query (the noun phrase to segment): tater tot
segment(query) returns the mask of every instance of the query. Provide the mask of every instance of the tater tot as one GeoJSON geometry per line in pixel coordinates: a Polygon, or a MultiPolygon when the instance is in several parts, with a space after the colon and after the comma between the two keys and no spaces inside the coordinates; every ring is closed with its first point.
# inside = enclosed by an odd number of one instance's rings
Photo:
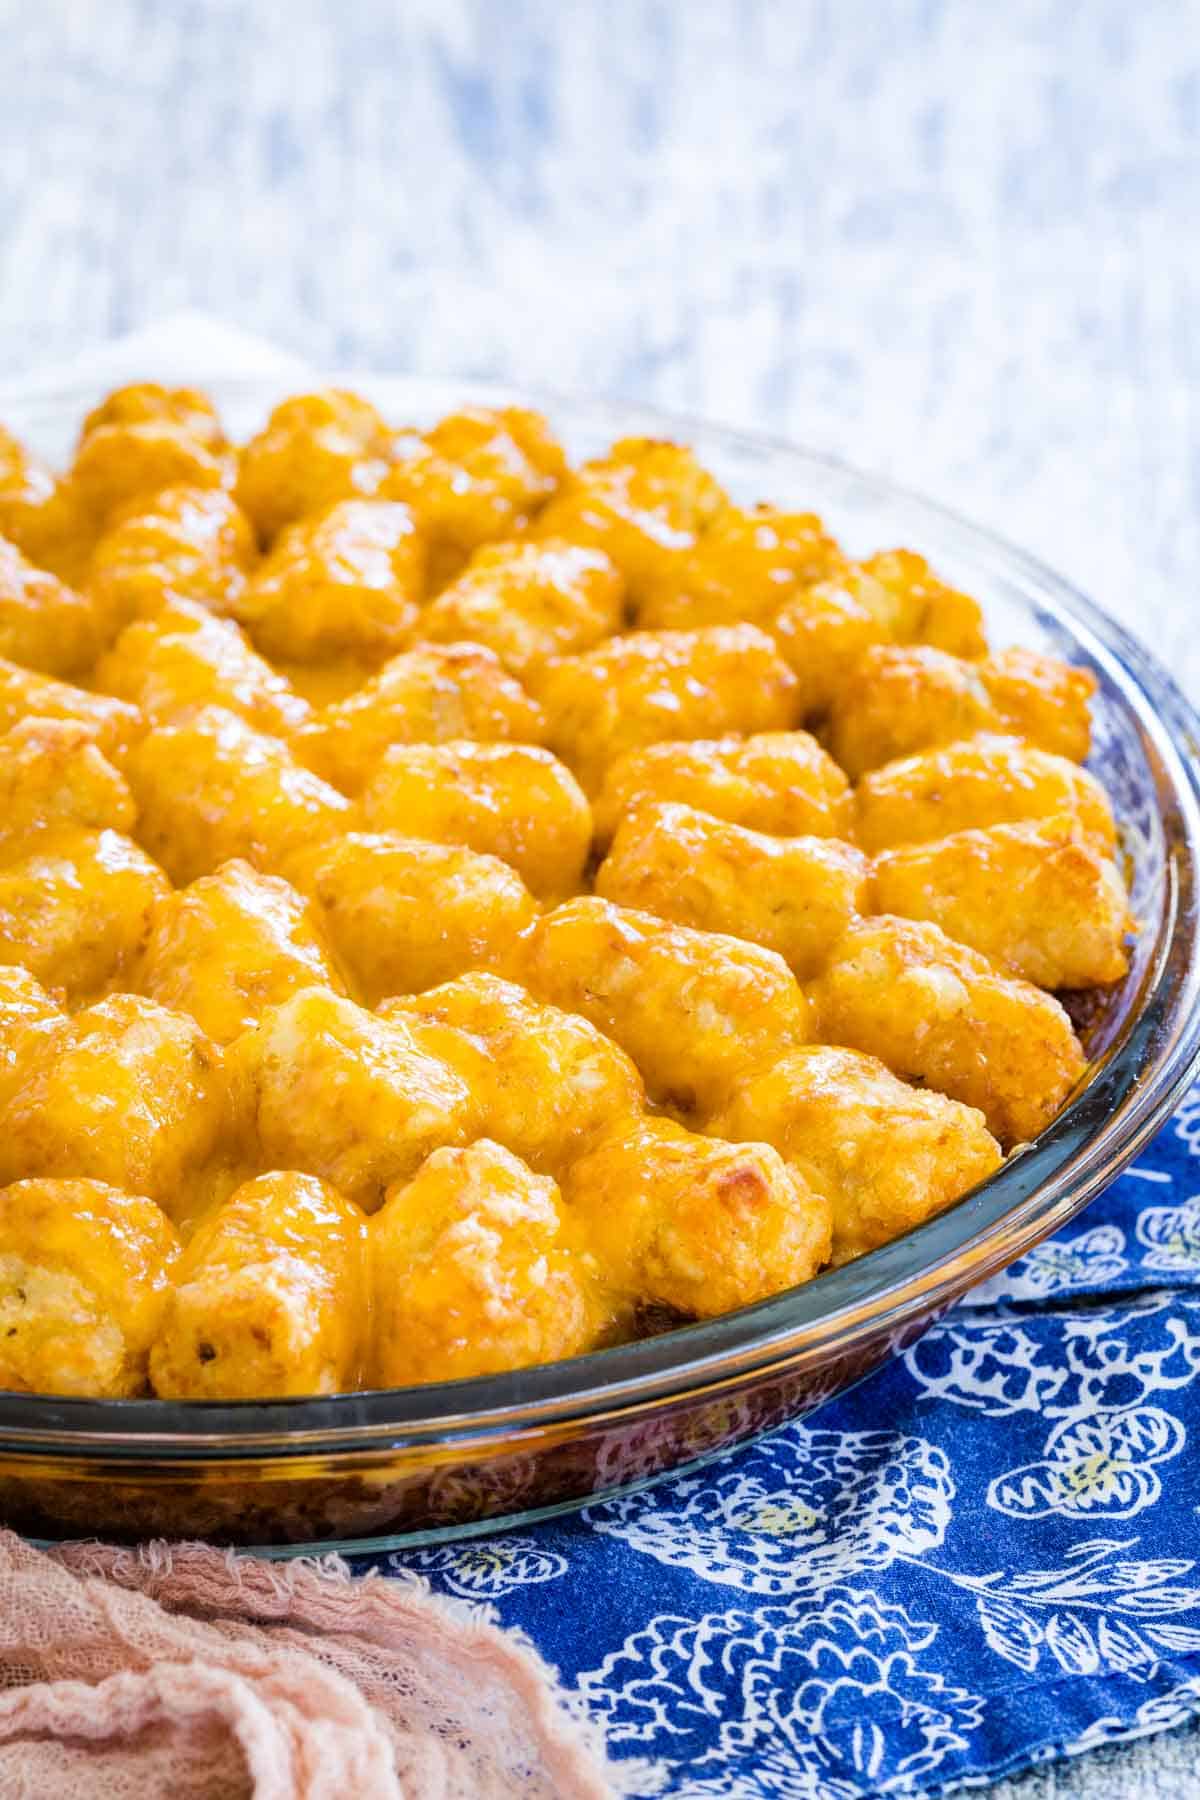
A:
{"type": "Polygon", "coordinates": [[[28,516],[37,514],[54,492],[55,479],[51,469],[23,445],[11,431],[0,424],[0,534],[29,554],[24,542],[23,523],[28,516]]]}
{"type": "Polygon", "coordinates": [[[225,708],[207,707],[177,723],[154,728],[136,745],[126,761],[126,773],[139,808],[138,837],[179,885],[187,883],[232,857],[241,856],[267,871],[276,867],[294,850],[346,825],[351,804],[337,791],[295,762],[284,743],[257,732],[225,708]]]}
{"type": "Polygon", "coordinates": [[[228,486],[233,474],[232,460],[228,453],[196,436],[186,424],[162,416],[98,425],[81,440],[70,474],[71,484],[98,523],[106,523],[118,509],[175,487],[214,488],[228,486]]]}
{"type": "Polygon", "coordinates": [[[73,586],[83,579],[95,535],[95,525],[68,482],[61,482],[7,430],[0,425],[0,538],[8,539],[33,564],[73,586]]]}
{"type": "Polygon", "coordinates": [[[541,506],[547,485],[553,492],[561,485],[568,468],[565,450],[546,416],[538,410],[520,406],[508,406],[497,409],[468,408],[446,415],[425,435],[445,454],[456,458],[469,469],[472,449],[479,446],[489,448],[493,444],[497,421],[507,437],[517,444],[525,461],[538,474],[537,493],[527,499],[526,506],[541,506]]]}
{"type": "Polygon", "coordinates": [[[537,905],[514,869],[500,859],[455,845],[423,842],[391,833],[346,833],[293,856],[286,865],[287,876],[308,896],[325,932],[362,998],[372,1007],[388,995],[415,993],[506,957],[514,940],[536,917],[537,905]]]}
{"type": "Polygon", "coordinates": [[[975,733],[1003,730],[1005,725],[986,688],[980,666],[927,647],[884,646],[866,650],[832,699],[829,738],[831,753],[852,778],[913,752],[971,737],[975,733]]]}
{"type": "Polygon", "coordinates": [[[367,1316],[366,1221],[361,1211],[320,1179],[296,1172],[271,1172],[243,1184],[198,1227],[177,1266],[173,1288],[150,1354],[150,1378],[159,1397],[183,1399],[243,1399],[333,1394],[359,1384],[367,1316]]]}
{"type": "Polygon", "coordinates": [[[132,960],[144,941],[152,906],[171,889],[164,872],[129,838],[112,830],[90,831],[68,826],[42,832],[25,841],[24,854],[9,855],[0,866],[0,960],[23,963],[43,984],[63,990],[73,1004],[95,997],[110,984],[125,981],[132,960]]]}
{"type": "Polygon", "coordinates": [[[0,738],[0,856],[12,854],[31,835],[68,826],[131,832],[137,813],[128,783],[97,748],[88,726],[71,720],[30,717],[15,725],[0,738]]]}
{"type": "Polygon", "coordinates": [[[723,489],[686,446],[649,438],[630,438],[615,442],[604,456],[586,463],[564,483],[563,492],[540,513],[533,530],[538,537],[561,537],[605,550],[626,579],[632,600],[639,606],[656,582],[668,579],[682,554],[693,548],[699,535],[729,503],[723,489]]]}
{"type": "Polygon", "coordinates": [[[680,628],[745,621],[766,625],[796,588],[818,582],[839,567],[843,560],[836,544],[815,513],[786,513],[765,504],[746,510],[731,505],[718,512],[693,548],[670,560],[643,591],[636,622],[645,629],[680,628]]]}
{"type": "Polygon", "coordinates": [[[823,748],[806,732],[794,731],[686,742],[665,742],[627,753],[611,764],[593,807],[597,841],[607,844],[624,814],[643,804],[674,801],[687,803],[728,822],[779,836],[851,837],[853,802],[847,777],[823,748]]]}
{"type": "Polygon", "coordinates": [[[90,563],[86,588],[114,630],[131,620],[151,617],[167,602],[182,600],[198,604],[218,615],[229,614],[257,554],[251,523],[225,489],[179,486],[139,498],[116,514],[98,539],[90,563]]]}
{"type": "Polygon", "coordinates": [[[772,1144],[813,1190],[828,1197],[832,1209],[833,1261],[840,1264],[889,1241],[946,1207],[998,1168],[1002,1154],[979,1111],[936,1092],[908,1086],[876,1058],[841,1048],[808,1046],[788,1052],[774,1065],[756,1071],[705,1128],[724,1139],[762,1139],[772,1144]]]}
{"type": "Polygon", "coordinates": [[[220,447],[225,441],[218,413],[211,399],[200,390],[185,387],[171,388],[152,382],[139,382],[124,385],[112,391],[86,415],[80,433],[80,442],[101,427],[165,421],[183,428],[190,436],[212,447],[220,447]]]}
{"type": "Polygon", "coordinates": [[[21,965],[0,965],[0,1100],[6,1095],[12,1080],[18,1078],[39,1038],[57,1026],[65,1016],[62,1009],[30,972],[21,965]]]}
{"type": "Polygon", "coordinates": [[[522,949],[518,975],[540,999],[584,1015],[625,1049],[637,1064],[653,1097],[685,1112],[715,1110],[747,1070],[808,1038],[809,1013],[804,994],[779,955],[728,936],[691,930],[590,897],[570,901],[538,919],[522,949]]]}
{"type": "Polygon", "coordinates": [[[285,881],[263,874],[236,858],[185,888],[165,894],[151,907],[143,935],[144,946],[128,974],[128,986],[175,1010],[189,1013],[212,1040],[224,1044],[252,1026],[267,1007],[279,1004],[295,992],[315,985],[345,991],[322,933],[304,899],[285,881]]]}
{"type": "Polygon", "coordinates": [[[493,649],[506,668],[518,676],[528,675],[551,657],[585,651],[617,631],[622,624],[624,583],[610,559],[601,550],[550,539],[539,542],[518,541],[486,546],[475,552],[463,572],[424,610],[419,627],[420,638],[440,643],[475,642],[493,649]]]}
{"type": "Polygon", "coordinates": [[[982,677],[993,703],[1004,720],[1005,728],[1042,749],[1082,763],[1090,748],[1090,701],[1098,686],[1092,671],[1073,666],[1057,658],[1019,647],[1002,652],[980,664],[982,677]]]}
{"type": "Polygon", "coordinates": [[[1057,1113],[1085,1068],[1085,1057],[1066,1013],[1055,998],[997,970],[982,954],[950,940],[936,924],[879,917],[853,927],[836,948],[822,976],[808,988],[822,1038],[879,1057],[901,1078],[923,1083],[982,1111],[993,1134],[1007,1146],[1033,1139],[1057,1113]]]}
{"type": "Polygon", "coordinates": [[[28,1174],[89,1177],[154,1199],[173,1217],[187,1178],[228,1134],[234,1119],[231,1093],[220,1052],[189,1018],[130,994],[118,994],[85,1009],[41,1035],[26,1055],[10,1098],[0,1150],[0,1179],[9,1181],[28,1174]]]}
{"type": "Polygon", "coordinates": [[[385,474],[391,434],[384,420],[368,401],[346,390],[329,389],[286,399],[272,411],[265,427],[241,449],[235,493],[240,506],[251,519],[263,544],[269,544],[287,524],[342,500],[375,494],[385,474]]]}
{"type": "Polygon", "coordinates": [[[0,965],[0,1057],[6,1056],[12,1044],[26,1027],[35,1026],[48,1020],[58,1022],[65,1016],[62,1009],[27,970],[17,965],[0,965]]]}
{"type": "Polygon", "coordinates": [[[1041,749],[1080,760],[1087,755],[1090,728],[1088,701],[1095,684],[1091,673],[1031,652],[1007,652],[993,659],[971,663],[930,647],[890,647],[868,650],[835,698],[830,718],[830,747],[835,757],[853,778],[898,758],[984,733],[1016,733],[1041,749]]]}
{"type": "Polygon", "coordinates": [[[645,1104],[644,1084],[632,1060],[583,1016],[538,1002],[520,985],[485,972],[468,974],[418,996],[387,1001],[380,1010],[384,1017],[405,1019],[421,1028],[422,1039],[462,1070],[477,1097],[483,1132],[519,1155],[535,1169],[557,1175],[601,1132],[638,1113],[645,1104]],[[427,1029],[444,1026],[448,1035],[427,1029]]]}
{"type": "Polygon", "coordinates": [[[179,1254],[179,1241],[167,1217],[154,1202],[91,1179],[24,1179],[0,1190],[0,1387],[15,1391],[88,1397],[127,1398],[145,1391],[148,1352],[169,1298],[171,1275],[179,1254]]]}
{"type": "Polygon", "coordinates": [[[430,574],[435,588],[458,572],[470,553],[484,543],[519,533],[557,488],[565,467],[562,451],[541,415],[521,408],[490,409],[474,408],[448,415],[425,434],[396,433],[390,447],[391,466],[381,487],[382,494],[410,505],[431,545],[430,574]]]}
{"type": "Polygon", "coordinates": [[[594,1345],[606,1318],[586,1259],[577,1252],[570,1221],[554,1181],[532,1171],[500,1145],[483,1138],[467,1148],[445,1148],[434,1152],[410,1181],[394,1188],[368,1226],[374,1297],[369,1382],[377,1386],[397,1386],[495,1373],[580,1354],[594,1345]]]}
{"type": "Polygon", "coordinates": [[[98,694],[0,659],[0,733],[5,733],[26,718],[68,722],[85,728],[88,738],[109,758],[119,754],[143,728],[138,708],[108,694],[98,694]]]}
{"type": "Polygon", "coordinates": [[[1129,967],[1124,941],[1132,925],[1127,894],[1115,864],[1096,850],[1068,817],[961,831],[934,842],[883,852],[874,864],[874,901],[876,910],[905,918],[933,920],[951,937],[979,951],[1014,974],[1045,988],[1083,988],[1120,980],[1129,967]]]}
{"type": "Polygon", "coordinates": [[[391,658],[357,691],[321,709],[299,735],[294,748],[302,760],[347,794],[359,794],[386,750],[394,743],[436,743],[459,739],[540,743],[546,731],[542,710],[488,648],[469,642],[443,646],[420,646],[391,658]]]}
{"type": "Polygon", "coordinates": [[[807,720],[824,717],[868,650],[894,641],[897,607],[893,596],[859,566],[847,563],[822,580],[795,592],[781,607],[769,625],[777,646],[797,679],[797,717],[807,720]]]}
{"type": "Polygon", "coordinates": [[[752,733],[787,728],[797,721],[797,682],[767,635],[751,625],[730,625],[684,631],[631,633],[579,656],[563,658],[549,665],[533,686],[547,713],[550,746],[574,769],[587,792],[597,791],[610,764],[622,753],[671,739],[708,738],[727,732],[752,733]]]}
{"type": "Polygon", "coordinates": [[[172,602],[153,618],[129,624],[98,663],[91,678],[98,689],[134,703],[151,722],[160,723],[207,705],[223,706],[266,734],[287,736],[308,717],[310,709],[272,667],[255,652],[236,625],[187,602],[172,602]]]}
{"type": "Polygon", "coordinates": [[[425,574],[425,551],[411,512],[401,504],[372,500],[345,500],[285,528],[230,608],[265,655],[304,663],[350,654],[371,667],[404,647],[416,623],[425,574]]]}
{"type": "Polygon", "coordinates": [[[408,1177],[432,1149],[473,1136],[477,1108],[464,1080],[444,1062],[424,1050],[405,1021],[384,1020],[326,989],[310,988],[267,1010],[256,1028],[236,1040],[229,1053],[236,1075],[248,1083],[260,1157],[267,1166],[298,1169],[321,1177],[367,1210],[375,1210],[390,1182],[408,1177]]]}
{"type": "Polygon", "coordinates": [[[395,745],[385,753],[357,805],[362,824],[370,831],[390,830],[435,842],[458,844],[508,861],[538,897],[555,898],[578,891],[591,839],[591,814],[587,801],[569,770],[547,750],[532,746],[460,741],[429,745],[395,745]]]}
{"type": "Polygon", "coordinates": [[[934,574],[925,558],[910,550],[898,549],[876,553],[862,564],[866,574],[884,586],[901,605],[902,611],[897,620],[895,634],[901,642],[924,643],[963,658],[985,657],[988,648],[980,605],[974,598],[944,583],[934,574]]]}
{"type": "Polygon", "coordinates": [[[88,597],[65,585],[54,575],[28,561],[14,545],[0,537],[0,654],[10,661],[50,675],[70,677],[83,671],[94,661],[103,645],[106,627],[99,609],[88,597]]]}
{"type": "Polygon", "coordinates": [[[627,1306],[649,1303],[695,1317],[710,1317],[757,1301],[810,1279],[830,1256],[831,1214],[829,1200],[787,1167],[777,1152],[764,1143],[734,1144],[695,1134],[668,1120],[646,1118],[609,1135],[573,1164],[563,1182],[564,1201],[593,1253],[602,1279],[627,1306]]]}
{"type": "Polygon", "coordinates": [[[801,979],[815,973],[834,942],[867,904],[868,860],[851,845],[826,838],[766,836],[676,802],[641,807],[623,820],[595,877],[595,892],[606,899],[698,930],[731,934],[778,952],[801,979]]]}
{"type": "Polygon", "coordinates": [[[1111,854],[1117,845],[1116,829],[1108,797],[1093,776],[1073,762],[1010,737],[988,734],[896,760],[866,774],[854,793],[857,841],[870,853],[944,837],[962,830],[1065,816],[1103,853],[1111,854]]]}

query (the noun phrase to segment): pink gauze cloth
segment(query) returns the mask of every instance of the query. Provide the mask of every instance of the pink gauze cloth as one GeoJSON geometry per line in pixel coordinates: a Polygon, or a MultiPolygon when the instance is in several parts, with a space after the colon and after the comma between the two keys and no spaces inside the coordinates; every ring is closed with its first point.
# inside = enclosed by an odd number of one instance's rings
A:
{"type": "Polygon", "coordinates": [[[276,1564],[205,1546],[152,1543],[135,1550],[84,1542],[43,1552],[0,1530],[0,1797],[4,1800],[241,1800],[525,1800],[608,1800],[615,1792],[596,1732],[576,1713],[532,1648],[476,1611],[433,1595],[416,1577],[355,1576],[335,1557],[276,1564]]]}

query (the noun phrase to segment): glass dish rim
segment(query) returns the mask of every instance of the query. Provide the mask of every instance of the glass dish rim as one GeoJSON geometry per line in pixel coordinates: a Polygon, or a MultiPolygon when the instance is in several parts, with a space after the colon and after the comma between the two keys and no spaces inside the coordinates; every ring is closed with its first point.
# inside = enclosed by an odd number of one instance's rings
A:
{"type": "MultiPolygon", "coordinates": [[[[1076,1214],[1133,1157],[1168,1114],[1200,1065],[1200,718],[1166,671],[1126,630],[1066,580],[1002,535],[891,479],[802,444],[665,410],[483,381],[341,369],[333,372],[266,371],[204,377],[220,395],[264,395],[305,382],[412,393],[413,405],[526,404],[560,416],[606,420],[622,434],[712,441],[778,463],[815,467],[923,515],[1019,582],[1105,666],[1159,757],[1177,819],[1169,850],[1166,918],[1155,963],[1145,974],[1139,1007],[1118,1043],[1046,1132],[955,1205],[876,1251],[769,1300],[651,1338],[524,1370],[423,1386],[279,1400],[195,1401],[72,1399],[0,1391],[0,1450],[122,1460],[218,1461],[343,1455],[455,1440],[479,1442],[602,1420],[769,1376],[772,1369],[824,1357],[931,1315],[1076,1214]]],[[[93,400],[96,385],[78,378],[54,386],[4,387],[5,412],[35,414],[93,400]]]]}

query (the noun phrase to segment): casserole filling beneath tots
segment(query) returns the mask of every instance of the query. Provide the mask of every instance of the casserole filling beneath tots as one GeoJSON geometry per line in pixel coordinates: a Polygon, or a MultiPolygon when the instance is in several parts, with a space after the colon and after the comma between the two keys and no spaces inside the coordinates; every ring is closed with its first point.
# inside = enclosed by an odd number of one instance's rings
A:
{"type": "Polygon", "coordinates": [[[1026,650],[991,651],[978,606],[906,549],[852,561],[811,513],[736,507],[685,446],[632,439],[573,469],[543,418],[521,409],[463,411],[417,433],[339,390],[289,399],[248,444],[232,445],[204,394],[143,384],[116,392],[85,420],[72,466],[55,475],[0,432],[0,1386],[81,1396],[258,1397],[439,1381],[541,1363],[763,1299],[886,1242],[957,1199],[1051,1121],[1081,1078],[1086,1057],[1056,992],[1119,982],[1132,927],[1108,799],[1088,771],[1090,674],[1026,650]]]}

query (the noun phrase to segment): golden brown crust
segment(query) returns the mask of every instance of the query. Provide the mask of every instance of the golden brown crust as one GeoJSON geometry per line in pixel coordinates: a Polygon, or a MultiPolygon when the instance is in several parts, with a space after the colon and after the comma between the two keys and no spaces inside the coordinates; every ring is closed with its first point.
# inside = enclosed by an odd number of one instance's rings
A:
{"type": "Polygon", "coordinates": [[[369,1225],[374,1303],[369,1385],[393,1386],[493,1373],[581,1353],[595,1344],[607,1317],[586,1257],[579,1253],[570,1219],[554,1181],[534,1173],[502,1146],[483,1138],[467,1148],[436,1150],[409,1182],[394,1188],[369,1225]]]}
{"type": "Polygon", "coordinates": [[[907,1085],[876,1058],[850,1050],[813,1045],[790,1051],[778,1062],[755,1073],[705,1129],[730,1139],[761,1138],[772,1144],[815,1191],[827,1196],[832,1208],[832,1259],[838,1264],[885,1243],[949,1205],[999,1167],[1002,1155],[980,1112],[942,1094],[907,1085]]]}
{"type": "Polygon", "coordinates": [[[656,744],[621,755],[609,768],[593,807],[597,840],[603,845],[610,841],[622,816],[644,803],[683,801],[730,823],[783,837],[805,835],[852,838],[853,803],[846,775],[811,735],[799,730],[656,744]]]}
{"type": "Polygon", "coordinates": [[[785,963],[775,953],[728,936],[688,929],[594,898],[580,898],[550,911],[537,921],[523,946],[518,967],[532,992],[555,1005],[581,1013],[620,1044],[636,1062],[653,1097],[686,1113],[715,1110],[748,1069],[807,1039],[810,1021],[806,999],[785,963]]]}
{"type": "Polygon", "coordinates": [[[58,1025],[65,1016],[61,1007],[28,970],[18,964],[0,965],[0,1094],[9,1077],[23,1066],[30,1047],[47,1029],[58,1025]]]}
{"type": "Polygon", "coordinates": [[[459,572],[470,553],[483,544],[520,533],[556,491],[565,467],[564,457],[545,420],[535,412],[518,408],[469,408],[447,416],[426,433],[404,432],[394,434],[389,445],[389,467],[379,491],[410,506],[431,546],[431,574],[434,589],[459,572]]]}
{"type": "Polygon", "coordinates": [[[252,526],[226,489],[183,486],[170,487],[152,495],[136,497],[113,516],[95,543],[88,570],[87,589],[113,631],[131,620],[152,617],[166,602],[182,600],[196,603],[219,615],[229,615],[257,555],[252,526]]]}
{"type": "Polygon", "coordinates": [[[268,872],[281,866],[292,852],[348,826],[351,806],[345,797],[295,761],[283,742],[256,731],[229,710],[210,705],[174,723],[154,728],[131,751],[124,768],[138,806],[137,837],[178,884],[188,882],[239,855],[268,872]]]}
{"type": "Polygon", "coordinates": [[[323,929],[362,999],[374,1007],[389,996],[420,992],[471,970],[504,962],[514,941],[537,916],[537,905],[514,869],[500,859],[452,844],[429,843],[392,833],[350,833],[338,836],[288,859],[287,876],[308,896],[323,929]]]}
{"type": "Polygon", "coordinates": [[[94,522],[69,481],[58,480],[40,460],[29,453],[10,432],[0,425],[0,536],[18,548],[29,561],[74,587],[84,579],[96,533],[94,522]]]}
{"type": "Polygon", "coordinates": [[[1069,816],[960,832],[934,842],[886,851],[875,860],[873,880],[874,910],[908,918],[932,920],[952,938],[985,954],[997,965],[1046,989],[1086,988],[1119,981],[1129,966],[1124,942],[1132,924],[1125,887],[1114,863],[1097,852],[1069,816]]]}
{"type": "Polygon", "coordinates": [[[711,737],[727,732],[755,733],[789,728],[797,721],[797,683],[768,636],[753,625],[731,625],[686,631],[630,633],[582,655],[563,658],[547,666],[533,687],[547,714],[550,746],[571,766],[587,792],[597,792],[609,767],[621,754],[671,739],[711,737]]]}
{"type": "Polygon", "coordinates": [[[342,500],[375,494],[386,472],[391,432],[371,403],[347,390],[329,390],[288,398],[274,409],[263,429],[240,450],[235,490],[238,503],[251,520],[263,544],[270,544],[286,525],[342,500]]]}
{"type": "Polygon", "coordinates": [[[398,503],[369,499],[342,500],[283,529],[231,605],[231,610],[264,654],[301,663],[351,656],[370,668],[406,646],[418,619],[418,603],[424,589],[426,552],[411,511],[398,503]]]}
{"type": "Polygon", "coordinates": [[[461,642],[448,645],[420,645],[391,658],[373,676],[344,697],[325,705],[297,736],[294,747],[299,758],[348,795],[359,794],[391,744],[434,743],[462,740],[540,744],[546,732],[541,708],[491,651],[480,644],[461,642]]]}
{"type": "Polygon", "coordinates": [[[1070,665],[1057,658],[1026,649],[1008,649],[981,664],[982,677],[992,700],[1007,728],[1045,751],[1083,763],[1090,746],[1090,701],[1098,686],[1092,671],[1070,665]]]}
{"type": "Polygon", "coordinates": [[[29,1175],[93,1178],[132,1193],[149,1195],[173,1217],[188,1178],[236,1126],[234,1102],[221,1053],[189,1018],[130,994],[117,994],[51,1027],[23,1045],[13,1077],[0,1156],[0,1179],[10,1182],[29,1175]]]}
{"type": "Polygon", "coordinates": [[[95,999],[109,989],[131,987],[131,966],[145,941],[153,906],[171,891],[165,873],[129,837],[112,830],[87,830],[69,826],[40,832],[25,841],[23,853],[5,857],[0,868],[0,959],[18,960],[48,987],[62,990],[72,1005],[95,999]]]}
{"type": "Polygon", "coordinates": [[[88,1397],[126,1398],[145,1391],[147,1356],[170,1296],[170,1280],[179,1255],[179,1241],[168,1219],[154,1202],[92,1179],[22,1179],[0,1190],[0,1388],[88,1397]]]}
{"type": "Polygon", "coordinates": [[[893,619],[893,633],[898,641],[925,644],[969,660],[985,656],[988,648],[980,605],[974,598],[940,581],[924,557],[906,548],[875,553],[862,564],[865,574],[886,589],[898,609],[893,619]]]}
{"type": "Polygon", "coordinates": [[[645,1088],[635,1063],[584,1016],[539,1002],[518,984],[478,971],[417,996],[387,1001],[379,1010],[387,1019],[402,1018],[418,1029],[419,1040],[461,1072],[478,1102],[481,1132],[505,1145],[539,1171],[558,1175],[602,1133],[637,1115],[645,1105],[645,1088]]]}
{"type": "Polygon", "coordinates": [[[125,978],[129,987],[172,1009],[188,1013],[214,1042],[226,1044],[254,1025],[268,1006],[278,1005],[300,989],[317,985],[345,992],[319,924],[301,896],[286,881],[260,873],[237,858],[185,888],[156,898],[145,924],[143,947],[125,978]]]}
{"type": "Polygon", "coordinates": [[[612,561],[600,550],[551,538],[540,541],[511,541],[483,547],[473,553],[464,571],[431,602],[420,619],[419,638],[444,644],[471,642],[488,646],[512,674],[526,678],[552,657],[585,651],[619,630],[623,619],[624,585],[612,561]]]}
{"type": "Polygon", "coordinates": [[[160,421],[170,422],[184,429],[190,436],[214,448],[223,446],[225,439],[219,416],[211,399],[200,390],[186,387],[170,388],[155,382],[138,382],[124,385],[112,391],[85,416],[80,433],[80,443],[100,427],[160,421]]]}
{"type": "Polygon", "coordinates": [[[866,650],[832,702],[829,737],[831,751],[853,779],[896,759],[985,733],[1014,733],[1040,749],[1081,762],[1087,754],[1090,734],[1089,701],[1096,684],[1091,673],[1032,651],[1008,651],[974,663],[928,646],[883,646],[866,650]]]}
{"type": "Polygon", "coordinates": [[[749,510],[729,505],[718,511],[694,545],[663,564],[644,584],[636,622],[647,629],[673,629],[749,621],[767,626],[794,591],[822,580],[843,564],[842,553],[815,513],[789,513],[762,504],[749,510]]]}
{"type": "Polygon", "coordinates": [[[109,828],[129,833],[136,819],[136,809],[128,783],[97,747],[90,726],[71,720],[36,716],[23,719],[0,738],[0,856],[17,852],[29,836],[67,826],[96,830],[109,828]]]}
{"type": "Polygon", "coordinates": [[[1113,854],[1118,838],[1108,797],[1092,775],[1068,759],[1037,748],[1016,737],[984,734],[890,762],[864,776],[854,792],[856,836],[870,854],[905,844],[923,843],[967,829],[1068,815],[1103,854],[1113,854]]]}
{"type": "Polygon", "coordinates": [[[235,1041],[228,1053],[236,1082],[246,1084],[253,1133],[262,1167],[294,1169],[319,1176],[368,1211],[378,1207],[389,1184],[408,1177],[433,1148],[464,1142],[475,1134],[478,1108],[465,1082],[449,1064],[427,1051],[404,1020],[385,1020],[328,990],[314,986],[267,1010],[257,1026],[235,1041]]]}
{"type": "Polygon", "coordinates": [[[866,650],[841,688],[832,697],[828,738],[832,753],[853,780],[886,763],[921,750],[1004,729],[1004,722],[989,693],[980,666],[924,646],[906,647],[883,645],[866,650]]]}
{"type": "Polygon", "coordinates": [[[902,1078],[932,1087],[981,1110],[1000,1143],[1009,1146],[1034,1138],[1057,1112],[1084,1071],[1085,1059],[1065,1011],[1054,998],[1026,982],[1005,975],[979,953],[954,942],[935,924],[880,917],[857,924],[835,948],[825,971],[808,989],[823,1040],[877,1056],[902,1078]]]}
{"type": "Polygon", "coordinates": [[[568,768],[549,751],[536,746],[462,741],[422,745],[395,745],[384,754],[358,802],[357,817],[369,831],[394,831],[433,842],[461,845],[508,861],[537,896],[552,900],[579,891],[592,833],[590,806],[568,768]]]}
{"type": "Polygon", "coordinates": [[[150,1354],[150,1375],[156,1394],[167,1399],[242,1399],[330,1394],[360,1385],[368,1313],[365,1216],[332,1188],[311,1175],[274,1171],[243,1184],[200,1225],[176,1267],[172,1291],[150,1354]]]}
{"type": "Polygon", "coordinates": [[[670,574],[680,556],[694,547],[701,533],[727,504],[727,496],[689,448],[662,440],[631,438],[615,442],[606,454],[584,464],[564,482],[561,494],[546,507],[536,522],[535,536],[562,538],[603,549],[623,574],[636,607],[657,581],[670,574]]]}
{"type": "Polygon", "coordinates": [[[91,678],[98,689],[132,703],[153,723],[164,723],[209,705],[224,707],[260,731],[284,737],[296,731],[309,716],[309,707],[271,666],[253,650],[245,636],[232,621],[215,617],[201,606],[185,601],[169,601],[151,618],[129,624],[98,663],[91,678]]]}
{"type": "Polygon", "coordinates": [[[7,733],[27,719],[65,721],[85,728],[87,735],[108,758],[115,761],[145,726],[138,708],[109,695],[95,693],[0,659],[0,733],[7,733]]]}
{"type": "Polygon", "coordinates": [[[99,607],[89,598],[26,559],[15,545],[0,537],[0,656],[48,675],[70,678],[92,664],[104,644],[106,622],[99,607]]]}
{"type": "Polygon", "coordinates": [[[830,1208],[827,1200],[786,1167],[776,1151],[763,1143],[733,1144],[698,1135],[666,1119],[644,1119],[613,1132],[573,1164],[563,1185],[566,1204],[595,1256],[600,1275],[626,1309],[646,1303],[705,1318],[757,1301],[811,1278],[829,1257],[830,1208]]]}
{"type": "Polygon", "coordinates": [[[876,647],[889,645],[893,638],[893,603],[885,588],[858,566],[848,562],[823,579],[796,592],[778,611],[770,626],[774,640],[797,680],[797,718],[807,722],[823,719],[853,680],[867,652],[876,647]]]}
{"type": "Polygon", "coordinates": [[[112,519],[118,510],[135,502],[148,500],[168,488],[182,487],[214,489],[230,485],[234,468],[228,453],[195,434],[188,423],[167,415],[100,423],[81,439],[71,472],[71,484],[83,504],[100,526],[112,519]]]}
{"type": "Polygon", "coordinates": [[[678,803],[645,805],[623,819],[595,879],[595,893],[608,900],[702,931],[730,934],[777,952],[801,979],[817,972],[840,935],[867,905],[868,859],[850,845],[826,838],[767,836],[678,803]]]}

